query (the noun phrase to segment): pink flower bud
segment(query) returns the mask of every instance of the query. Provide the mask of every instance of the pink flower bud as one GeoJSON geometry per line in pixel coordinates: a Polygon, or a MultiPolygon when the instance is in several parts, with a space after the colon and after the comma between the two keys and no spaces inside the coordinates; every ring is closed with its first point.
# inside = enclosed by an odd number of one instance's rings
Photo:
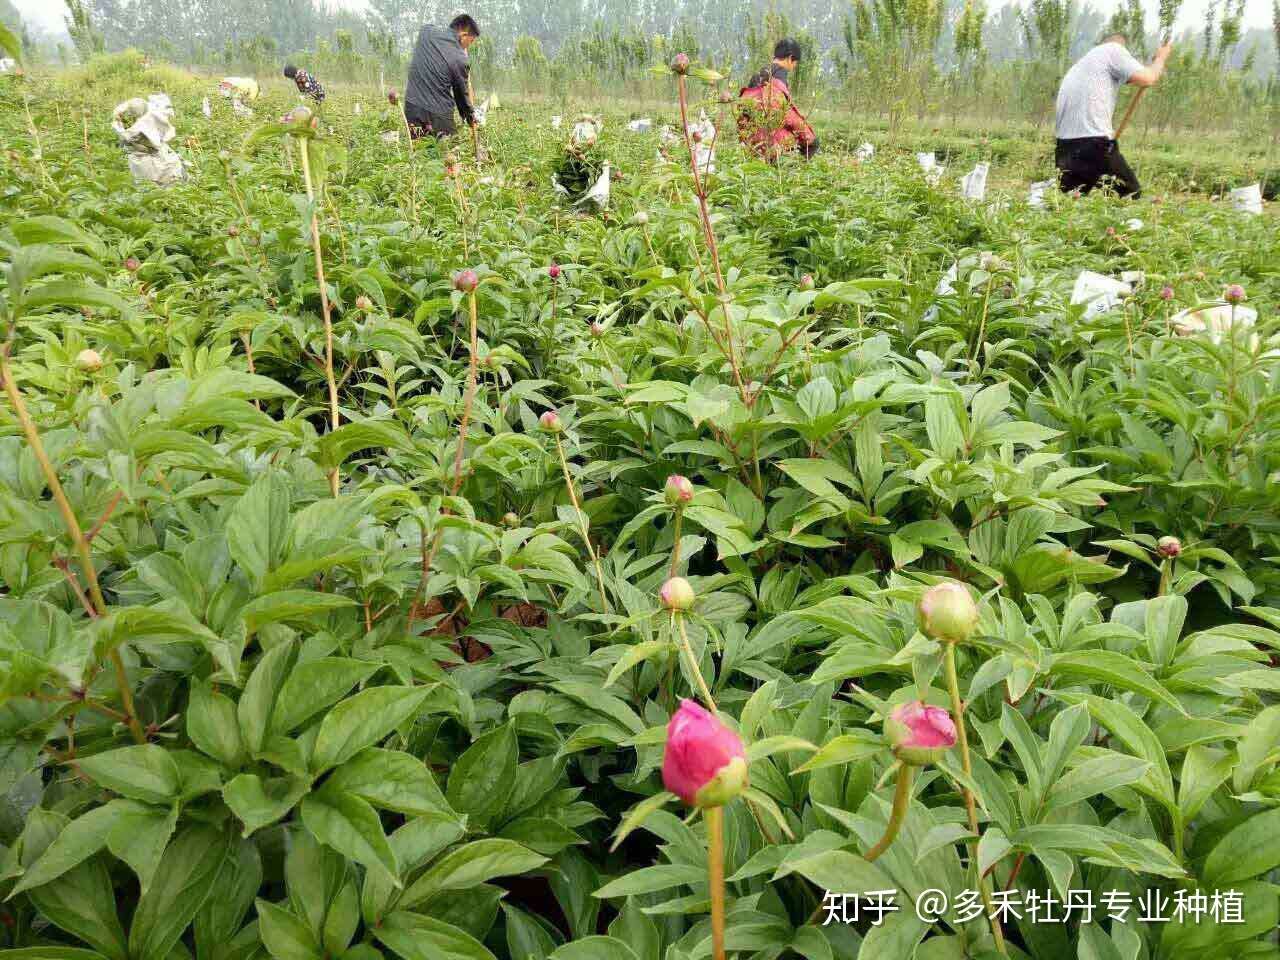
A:
{"type": "Polygon", "coordinates": [[[548,268],[548,274],[551,280],[557,280],[561,274],[561,267],[553,261],[548,268]]]}
{"type": "Polygon", "coordinates": [[[75,359],[75,364],[78,369],[83,372],[90,373],[96,372],[101,369],[103,363],[101,355],[96,351],[92,349],[84,349],[79,352],[75,359]]]}
{"type": "Polygon", "coordinates": [[[678,75],[682,75],[687,74],[690,64],[690,59],[686,53],[677,53],[672,61],[671,67],[672,72],[678,75]]]}
{"type": "Polygon", "coordinates": [[[639,226],[646,226],[649,222],[649,214],[645,211],[638,211],[632,218],[632,224],[639,226]]]}
{"type": "Polygon", "coordinates": [[[673,507],[681,507],[691,501],[694,495],[694,489],[692,483],[687,477],[680,475],[670,475],[665,483],[664,492],[666,503],[673,507]]]}
{"type": "Polygon", "coordinates": [[[398,92],[393,88],[388,90],[387,95],[388,100],[391,105],[397,105],[399,101],[398,92]]]}
{"type": "Polygon", "coordinates": [[[519,516],[513,512],[508,512],[502,517],[502,522],[506,527],[511,528],[519,526],[520,522],[519,516]]]}
{"type": "Polygon", "coordinates": [[[687,611],[692,607],[696,599],[696,595],[692,587],[684,577],[672,577],[663,584],[659,591],[659,599],[664,608],[671,611],[687,611]]]}
{"type": "Polygon", "coordinates": [[[802,291],[809,291],[814,289],[816,285],[815,281],[811,274],[807,274],[802,275],[799,281],[799,286],[802,291]]]}
{"type": "Polygon", "coordinates": [[[1231,284],[1225,289],[1224,298],[1228,303],[1237,304],[1246,301],[1246,292],[1243,286],[1239,284],[1231,284]]]}
{"type": "Polygon", "coordinates": [[[589,325],[589,332],[592,337],[598,339],[602,337],[605,331],[605,326],[598,321],[592,321],[589,325]]]}
{"type": "Polygon", "coordinates": [[[124,265],[126,270],[132,273],[136,273],[140,269],[141,263],[136,257],[130,257],[125,260],[124,265]]]}
{"type": "Polygon", "coordinates": [[[549,433],[558,433],[562,432],[563,428],[560,418],[557,412],[553,410],[549,410],[540,415],[539,422],[540,429],[549,433]]]}
{"type": "Polygon", "coordinates": [[[744,747],[739,736],[715,716],[693,701],[685,699],[668,724],[662,771],[664,786],[687,805],[700,808],[723,806],[741,794],[748,786],[748,766],[744,747]]]}
{"type": "Polygon", "coordinates": [[[238,237],[240,233],[239,226],[232,224],[227,227],[227,235],[232,238],[238,237]]]}
{"type": "Polygon", "coordinates": [[[1108,226],[1106,229],[1106,235],[1109,237],[1116,237],[1117,232],[1114,226],[1108,226]]]}
{"type": "Polygon", "coordinates": [[[691,133],[691,138],[692,142],[696,143],[700,143],[703,138],[702,131],[696,130],[691,133]]]}
{"type": "Polygon", "coordinates": [[[455,289],[461,292],[468,293],[475,291],[479,281],[476,272],[467,268],[455,274],[453,278],[453,285],[455,289]]]}
{"type": "Polygon", "coordinates": [[[1156,552],[1159,556],[1165,559],[1172,559],[1180,556],[1182,549],[1182,544],[1179,538],[1171,536],[1164,536],[1157,541],[1156,552]]]}
{"type": "Polygon", "coordinates": [[[977,627],[979,611],[967,589],[958,583],[951,581],[936,584],[924,593],[919,605],[919,623],[921,631],[935,640],[954,643],[963,642],[969,638],[977,627]]]}
{"type": "Polygon", "coordinates": [[[950,713],[943,708],[927,705],[918,701],[898,705],[884,722],[884,732],[896,758],[909,765],[920,766],[936,763],[957,741],[957,732],[950,713]]]}
{"type": "Polygon", "coordinates": [[[1164,285],[1161,289],[1159,295],[1161,300],[1168,301],[1172,300],[1174,298],[1175,292],[1172,286],[1168,285],[1164,285]]]}
{"type": "Polygon", "coordinates": [[[373,304],[371,300],[368,296],[362,295],[357,297],[355,304],[357,309],[363,312],[368,312],[373,308],[373,304]]]}

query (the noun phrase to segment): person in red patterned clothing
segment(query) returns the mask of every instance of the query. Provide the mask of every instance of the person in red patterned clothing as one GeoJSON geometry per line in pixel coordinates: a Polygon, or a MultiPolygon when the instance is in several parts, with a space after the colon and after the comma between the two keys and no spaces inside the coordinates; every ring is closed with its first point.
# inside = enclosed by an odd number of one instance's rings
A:
{"type": "Polygon", "coordinates": [[[318,104],[323,103],[326,95],[323,87],[317,79],[304,69],[291,65],[286,65],[283,71],[285,77],[294,80],[300,94],[310,98],[318,104]]]}
{"type": "Polygon", "coordinates": [[[739,137],[744,146],[764,159],[773,162],[783,153],[797,150],[807,159],[817,152],[819,144],[812,127],[795,106],[790,94],[788,79],[800,61],[802,50],[794,39],[783,39],[775,46],[772,63],[754,75],[741,90],[739,95],[738,120],[739,137]]]}

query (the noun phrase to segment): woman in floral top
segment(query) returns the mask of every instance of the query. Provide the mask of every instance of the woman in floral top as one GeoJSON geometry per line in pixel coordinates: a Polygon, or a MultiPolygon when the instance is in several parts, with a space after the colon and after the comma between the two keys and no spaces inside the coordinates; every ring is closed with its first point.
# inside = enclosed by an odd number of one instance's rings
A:
{"type": "Polygon", "coordinates": [[[325,99],[325,92],[321,84],[306,70],[289,65],[284,68],[284,76],[294,80],[297,86],[299,93],[312,99],[317,103],[322,103],[325,99]]]}

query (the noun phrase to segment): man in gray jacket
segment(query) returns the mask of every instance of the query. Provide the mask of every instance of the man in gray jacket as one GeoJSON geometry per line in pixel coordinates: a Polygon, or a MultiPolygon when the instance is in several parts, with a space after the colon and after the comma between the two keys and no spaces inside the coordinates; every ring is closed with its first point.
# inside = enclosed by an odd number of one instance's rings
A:
{"type": "Polygon", "coordinates": [[[469,59],[466,51],[481,33],[475,20],[469,15],[463,14],[454,18],[447,29],[425,24],[419,34],[410,66],[404,101],[405,115],[414,138],[430,135],[443,138],[452,135],[456,130],[453,115],[455,106],[465,125],[475,125],[475,119],[469,95],[469,59]]]}

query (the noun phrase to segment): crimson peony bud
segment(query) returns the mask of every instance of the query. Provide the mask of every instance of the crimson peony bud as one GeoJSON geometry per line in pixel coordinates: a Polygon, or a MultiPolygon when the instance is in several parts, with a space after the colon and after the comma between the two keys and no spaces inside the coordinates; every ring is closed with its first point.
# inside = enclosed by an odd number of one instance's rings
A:
{"type": "Polygon", "coordinates": [[[799,288],[803,291],[809,291],[814,289],[816,285],[815,281],[811,274],[806,273],[800,277],[799,284],[799,288]]]}
{"type": "Polygon", "coordinates": [[[715,716],[693,701],[685,699],[668,724],[662,771],[664,787],[690,806],[700,808],[723,806],[742,794],[749,782],[746,754],[740,737],[715,716]]]}
{"type": "Polygon", "coordinates": [[[470,269],[465,269],[455,274],[453,278],[453,285],[455,289],[461,292],[468,293],[474,292],[478,285],[479,281],[476,272],[470,269]]]}
{"type": "Polygon", "coordinates": [[[399,101],[398,92],[393,88],[388,90],[387,95],[388,100],[391,105],[397,105],[399,101]]]}
{"type": "Polygon", "coordinates": [[[1168,301],[1172,300],[1174,298],[1175,292],[1171,285],[1164,285],[1161,289],[1159,295],[1161,300],[1168,301]]]}
{"type": "Polygon", "coordinates": [[[1180,556],[1182,549],[1182,544],[1179,538],[1171,536],[1164,536],[1157,541],[1156,552],[1159,556],[1165,559],[1172,559],[1180,556]]]}
{"type": "Polygon", "coordinates": [[[680,475],[670,475],[665,483],[664,492],[666,503],[673,507],[681,507],[693,500],[694,492],[693,485],[687,477],[680,475]]]}
{"type": "Polygon", "coordinates": [[[101,368],[103,363],[101,355],[96,351],[92,349],[84,349],[79,352],[75,359],[75,364],[78,369],[83,372],[90,373],[96,372],[101,368]]]}
{"type": "Polygon", "coordinates": [[[947,710],[915,701],[898,705],[884,721],[884,732],[896,758],[906,764],[914,766],[923,766],[938,762],[957,741],[957,731],[951,716],[947,710]]]}
{"type": "Polygon", "coordinates": [[[539,428],[545,432],[556,434],[562,432],[563,426],[560,418],[557,412],[553,410],[547,410],[539,418],[539,428]]]}
{"type": "Polygon", "coordinates": [[[673,59],[671,65],[672,72],[678,75],[683,75],[687,74],[690,64],[690,59],[686,53],[677,53],[673,59]]]}
{"type": "Polygon", "coordinates": [[[1106,235],[1109,237],[1115,237],[1117,232],[1114,226],[1108,226],[1106,229],[1106,235]]]}
{"type": "Polygon", "coordinates": [[[590,335],[594,338],[598,339],[602,337],[605,331],[605,326],[598,321],[592,321],[589,326],[590,335]]]}
{"type": "Polygon", "coordinates": [[[936,640],[953,643],[964,642],[973,634],[979,620],[979,612],[968,590],[957,582],[947,581],[936,585],[927,590],[921,599],[918,612],[920,629],[927,635],[936,640]]]}
{"type": "Polygon", "coordinates": [[[369,297],[364,295],[362,295],[357,297],[355,304],[357,309],[363,312],[367,312],[373,309],[373,303],[369,297]]]}
{"type": "Polygon", "coordinates": [[[685,611],[690,609],[696,600],[696,596],[692,587],[684,577],[672,577],[663,584],[659,591],[659,598],[663,607],[672,611],[685,611]]]}
{"type": "Polygon", "coordinates": [[[561,274],[561,267],[553,261],[548,268],[548,274],[551,280],[557,280],[561,274]]]}
{"type": "Polygon", "coordinates": [[[137,273],[141,266],[140,261],[134,257],[129,257],[124,262],[124,266],[126,270],[132,273],[137,273]]]}
{"type": "Polygon", "coordinates": [[[513,512],[507,512],[502,519],[502,523],[509,528],[513,528],[519,526],[520,522],[519,516],[513,512]]]}
{"type": "Polygon", "coordinates": [[[1231,284],[1225,289],[1224,298],[1228,303],[1234,304],[1238,304],[1246,300],[1246,292],[1243,286],[1239,284],[1231,284]]]}
{"type": "Polygon", "coordinates": [[[238,237],[240,233],[239,227],[233,224],[227,227],[227,232],[228,236],[232,238],[238,237]]]}

